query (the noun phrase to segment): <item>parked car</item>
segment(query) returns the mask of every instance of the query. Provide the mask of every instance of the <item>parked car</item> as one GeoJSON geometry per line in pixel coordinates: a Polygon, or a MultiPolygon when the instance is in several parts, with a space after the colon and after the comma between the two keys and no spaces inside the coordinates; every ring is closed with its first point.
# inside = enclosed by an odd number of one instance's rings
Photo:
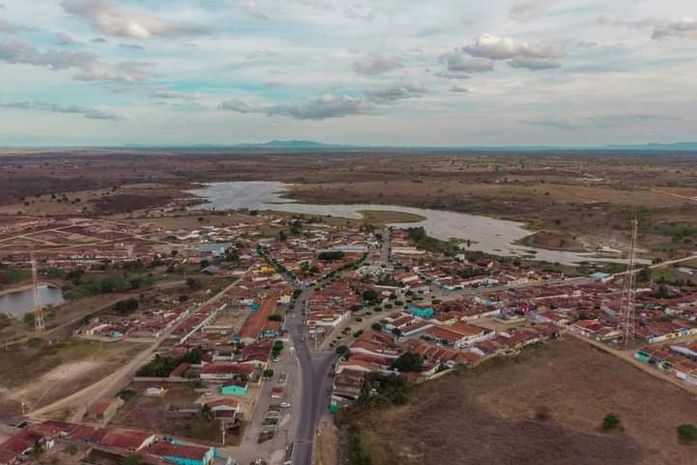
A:
{"type": "Polygon", "coordinates": [[[291,407],[290,403],[286,402],[283,402],[279,405],[283,408],[289,408],[291,407]]]}

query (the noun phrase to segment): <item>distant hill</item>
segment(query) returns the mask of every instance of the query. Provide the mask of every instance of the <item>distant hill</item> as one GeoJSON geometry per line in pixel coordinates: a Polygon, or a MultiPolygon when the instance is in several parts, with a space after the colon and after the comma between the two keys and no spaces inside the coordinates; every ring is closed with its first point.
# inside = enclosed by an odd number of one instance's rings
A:
{"type": "Polygon", "coordinates": [[[657,143],[638,145],[608,145],[607,148],[615,150],[639,150],[662,151],[693,151],[697,152],[697,142],[682,142],[678,143],[662,144],[657,143]]]}
{"type": "Polygon", "coordinates": [[[347,146],[336,144],[326,144],[314,141],[304,140],[273,140],[265,143],[237,144],[233,147],[254,148],[266,148],[289,149],[311,149],[326,148],[347,147],[347,146]]]}

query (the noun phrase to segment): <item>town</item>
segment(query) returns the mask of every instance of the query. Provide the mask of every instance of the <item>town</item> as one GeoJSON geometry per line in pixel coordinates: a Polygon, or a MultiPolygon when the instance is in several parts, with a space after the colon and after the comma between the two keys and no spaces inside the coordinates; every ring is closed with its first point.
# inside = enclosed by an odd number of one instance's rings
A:
{"type": "Polygon", "coordinates": [[[426,237],[422,227],[398,228],[336,218],[255,211],[205,213],[171,207],[166,215],[114,218],[34,219],[3,224],[0,239],[4,277],[22,281],[34,272],[34,282],[0,296],[14,306],[4,312],[0,326],[4,346],[3,373],[16,373],[16,379],[2,388],[0,424],[0,464],[52,459],[52,463],[129,464],[312,464],[319,421],[388,396],[398,400],[404,383],[420,383],[488,364],[491,359],[513,358],[530,348],[572,338],[606,352],[652,376],[695,394],[697,385],[697,256],[629,268],[590,263],[576,268],[489,255],[426,237]],[[629,304],[632,320],[622,319],[629,304]],[[36,385],[50,382],[50,391],[36,385]]]}

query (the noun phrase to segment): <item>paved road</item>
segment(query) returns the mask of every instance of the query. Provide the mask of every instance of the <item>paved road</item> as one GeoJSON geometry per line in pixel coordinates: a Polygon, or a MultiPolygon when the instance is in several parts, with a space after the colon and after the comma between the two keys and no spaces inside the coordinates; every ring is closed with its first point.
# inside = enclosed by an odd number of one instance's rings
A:
{"type": "Polygon", "coordinates": [[[302,374],[301,379],[301,407],[296,411],[299,416],[293,460],[293,465],[311,465],[312,463],[315,436],[321,414],[329,404],[332,383],[329,374],[337,357],[334,352],[311,351],[306,342],[306,329],[303,318],[298,315],[300,309],[304,308],[309,297],[315,290],[311,287],[303,290],[295,305],[296,318],[292,319],[289,329],[302,374]]]}

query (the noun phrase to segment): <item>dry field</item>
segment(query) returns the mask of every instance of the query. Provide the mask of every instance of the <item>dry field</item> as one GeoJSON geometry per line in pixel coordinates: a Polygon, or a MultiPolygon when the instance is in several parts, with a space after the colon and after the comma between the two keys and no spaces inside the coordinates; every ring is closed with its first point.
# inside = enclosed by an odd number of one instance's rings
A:
{"type": "MultiPolygon", "coordinates": [[[[124,405],[111,420],[110,424],[115,425],[157,431],[164,434],[193,439],[213,445],[219,445],[221,440],[220,425],[217,421],[206,421],[200,418],[166,418],[165,413],[168,405],[185,405],[192,404],[201,397],[201,392],[196,392],[194,384],[188,383],[169,383],[164,385],[166,392],[164,397],[148,397],[143,394],[146,385],[161,386],[161,384],[153,383],[136,383],[129,388],[136,392],[135,396],[124,405]]],[[[226,440],[227,445],[235,445],[240,437],[230,434],[226,440]]]]}
{"type": "Polygon", "coordinates": [[[697,160],[693,154],[571,153],[505,154],[485,153],[439,154],[410,152],[285,154],[226,152],[169,153],[162,151],[49,151],[30,153],[4,153],[0,180],[0,204],[6,213],[28,212],[33,215],[98,214],[146,214],[151,217],[173,214],[162,209],[175,199],[184,200],[192,183],[233,180],[270,180],[294,183],[292,197],[305,202],[332,203],[379,203],[452,210],[520,220],[545,233],[529,238],[529,245],[569,250],[592,249],[603,245],[622,249],[626,247],[629,220],[635,213],[639,215],[641,228],[640,244],[649,258],[682,256],[694,250],[697,234],[693,232],[687,242],[660,227],[675,221],[680,226],[697,228],[697,160]],[[65,192],[69,202],[58,202],[65,192]]]}
{"type": "Polygon", "coordinates": [[[421,385],[410,394],[409,405],[370,412],[361,417],[360,428],[363,442],[371,453],[375,465],[509,464],[642,465],[694,465],[697,449],[678,442],[676,428],[680,423],[697,423],[697,398],[678,388],[655,378],[606,353],[596,350],[577,340],[565,340],[527,351],[517,358],[498,361],[421,385]],[[605,432],[600,427],[603,417],[610,412],[618,413],[623,425],[623,431],[605,432]]]}
{"type": "Polygon", "coordinates": [[[20,402],[24,401],[32,410],[72,394],[110,374],[145,348],[144,344],[127,342],[102,343],[75,339],[69,339],[49,346],[45,343],[37,343],[34,347],[27,344],[12,347],[0,353],[0,372],[9,375],[0,377],[0,414],[17,414],[20,410],[20,402]]]}

